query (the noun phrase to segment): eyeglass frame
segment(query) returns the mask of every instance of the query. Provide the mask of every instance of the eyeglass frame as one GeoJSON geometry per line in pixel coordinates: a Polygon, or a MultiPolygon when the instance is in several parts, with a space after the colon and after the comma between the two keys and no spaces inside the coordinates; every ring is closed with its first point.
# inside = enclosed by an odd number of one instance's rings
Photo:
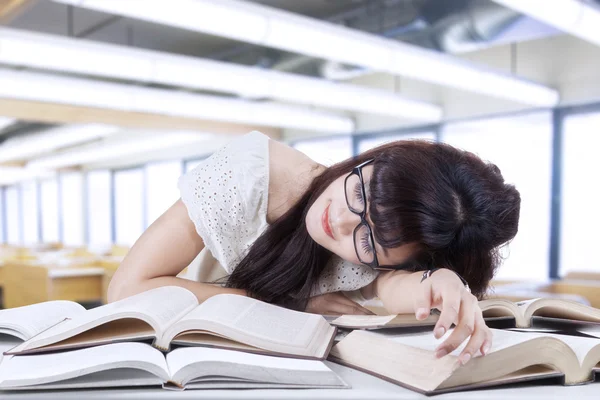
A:
{"type": "Polygon", "coordinates": [[[362,168],[373,162],[375,159],[370,159],[354,167],[353,169],[344,180],[344,189],[347,206],[350,211],[361,218],[360,223],[353,229],[353,241],[356,254],[359,261],[363,264],[375,270],[391,270],[395,268],[380,266],[378,261],[377,252],[375,246],[375,242],[372,229],[369,223],[366,219],[367,205],[367,199],[363,176],[362,173],[362,168]],[[356,233],[362,226],[366,226],[373,248],[373,261],[369,263],[361,261],[356,241],[356,233]],[[358,175],[361,189],[361,194],[364,206],[363,212],[359,212],[351,207],[348,197],[347,181],[354,175],[358,175]]]}

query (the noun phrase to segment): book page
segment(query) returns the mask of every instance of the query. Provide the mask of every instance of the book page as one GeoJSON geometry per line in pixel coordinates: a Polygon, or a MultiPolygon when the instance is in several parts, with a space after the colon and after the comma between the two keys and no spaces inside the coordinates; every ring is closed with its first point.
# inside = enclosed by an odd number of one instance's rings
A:
{"type": "Polygon", "coordinates": [[[304,348],[311,342],[312,336],[317,330],[318,325],[323,319],[321,315],[298,312],[239,295],[221,294],[210,298],[180,320],[182,324],[186,321],[197,319],[217,322],[232,327],[249,335],[267,340],[273,343],[281,343],[287,346],[304,348]]]}
{"type": "Polygon", "coordinates": [[[589,326],[585,326],[577,327],[577,331],[585,334],[599,338],[600,338],[600,325],[587,325],[589,326]]]}
{"type": "Polygon", "coordinates": [[[89,310],[59,324],[41,333],[14,350],[16,352],[49,345],[85,331],[102,323],[121,318],[128,318],[137,317],[149,323],[152,328],[157,332],[173,323],[196,306],[197,300],[193,293],[183,288],[175,287],[159,287],[112,303],[89,310]]]}
{"type": "Polygon", "coordinates": [[[333,325],[341,327],[366,327],[381,326],[385,325],[394,319],[397,315],[387,315],[383,316],[377,315],[343,315],[330,322],[333,325]]]}
{"type": "Polygon", "coordinates": [[[179,348],[168,353],[166,357],[168,366],[172,376],[175,377],[179,371],[191,364],[207,362],[220,362],[234,364],[250,365],[265,368],[269,368],[286,369],[298,371],[313,371],[330,372],[330,370],[324,363],[320,361],[278,357],[226,350],[200,347],[188,347],[186,348],[179,348]]]}
{"type": "Polygon", "coordinates": [[[582,365],[586,356],[590,350],[596,346],[600,343],[597,339],[593,338],[589,338],[578,336],[572,336],[568,335],[547,333],[544,333],[539,335],[542,336],[555,338],[567,344],[573,351],[576,355],[580,365],[582,365]]]}
{"type": "MultiPolygon", "coordinates": [[[[439,345],[451,335],[453,329],[450,329],[442,338],[436,339],[432,332],[400,333],[394,333],[383,331],[374,332],[370,331],[366,333],[373,335],[379,335],[384,338],[403,344],[429,351],[434,352],[438,345],[439,345]]],[[[492,346],[489,353],[502,350],[506,348],[510,347],[529,340],[536,335],[522,333],[496,329],[491,329],[493,336],[492,346]]],[[[456,349],[450,354],[458,357],[468,342],[468,338],[456,349]]],[[[543,337],[543,334],[538,335],[543,337]]],[[[475,356],[482,354],[478,353],[475,356]]]]}
{"type": "Polygon", "coordinates": [[[138,368],[146,370],[158,376],[166,382],[169,378],[168,370],[165,359],[161,352],[146,344],[138,343],[118,343],[72,351],[28,356],[16,356],[4,361],[0,366],[0,388],[16,386],[51,383],[62,380],[71,379],[91,373],[116,368],[138,368]]]}
{"type": "MultiPolygon", "coordinates": [[[[16,330],[22,334],[21,339],[26,340],[56,324],[68,317],[74,317],[85,312],[85,308],[77,303],[69,301],[49,301],[45,302],[11,309],[0,310],[0,328],[9,328],[9,330],[16,330]]],[[[9,333],[7,329],[2,331],[9,333]]]]}

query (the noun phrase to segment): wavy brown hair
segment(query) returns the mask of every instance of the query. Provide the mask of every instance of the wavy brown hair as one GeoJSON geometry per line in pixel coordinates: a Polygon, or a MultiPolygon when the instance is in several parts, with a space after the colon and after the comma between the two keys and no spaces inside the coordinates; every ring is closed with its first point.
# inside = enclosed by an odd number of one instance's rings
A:
{"type": "Polygon", "coordinates": [[[506,184],[497,166],[482,160],[472,153],[455,148],[447,144],[418,140],[408,140],[388,143],[331,166],[316,178],[302,197],[258,238],[227,279],[227,287],[246,289],[252,296],[262,300],[292,308],[303,310],[320,275],[332,254],[312,240],[304,222],[309,208],[327,187],[336,179],[351,172],[353,167],[369,159],[374,159],[369,189],[369,207],[375,238],[382,247],[393,248],[409,243],[418,243],[419,250],[412,260],[397,267],[415,272],[434,267],[444,267],[454,270],[468,282],[473,293],[481,299],[500,262],[499,248],[517,234],[520,208],[520,195],[513,185],[506,184]]]}

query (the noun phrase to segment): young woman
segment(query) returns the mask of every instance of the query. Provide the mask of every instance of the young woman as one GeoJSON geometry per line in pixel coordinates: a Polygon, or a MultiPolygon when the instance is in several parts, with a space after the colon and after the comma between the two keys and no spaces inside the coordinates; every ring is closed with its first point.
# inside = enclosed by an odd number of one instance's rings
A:
{"type": "Polygon", "coordinates": [[[498,263],[498,248],[513,238],[517,232],[520,206],[520,193],[511,185],[505,184],[499,169],[472,154],[444,144],[421,141],[400,141],[389,143],[327,168],[297,151],[256,131],[233,140],[179,180],[181,199],[155,221],[137,241],[114,276],[109,288],[109,300],[113,301],[157,286],[178,285],[193,291],[200,301],[219,293],[233,293],[251,296],[288,307],[323,314],[369,313],[344,293],[354,292],[367,299],[377,296],[390,313],[415,312],[418,319],[425,318],[434,307],[442,311],[433,333],[438,339],[455,323],[457,328],[438,348],[437,356],[441,358],[469,339],[459,359],[465,364],[478,350],[485,354],[491,345],[491,332],[485,325],[477,300],[485,291],[498,263]],[[210,252],[228,274],[225,286],[175,277],[200,253],[210,252]]]}

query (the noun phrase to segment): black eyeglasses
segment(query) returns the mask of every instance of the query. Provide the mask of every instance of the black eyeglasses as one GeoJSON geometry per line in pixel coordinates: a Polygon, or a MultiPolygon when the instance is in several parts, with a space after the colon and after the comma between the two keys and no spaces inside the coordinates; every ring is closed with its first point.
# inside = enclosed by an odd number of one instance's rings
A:
{"type": "Polygon", "coordinates": [[[360,262],[374,269],[380,269],[375,248],[375,243],[371,227],[365,218],[366,214],[366,204],[367,200],[362,171],[361,169],[375,160],[371,159],[353,168],[352,172],[345,178],[345,194],[347,205],[350,211],[360,216],[361,220],[354,230],[353,235],[354,245],[357,256],[360,262]]]}

